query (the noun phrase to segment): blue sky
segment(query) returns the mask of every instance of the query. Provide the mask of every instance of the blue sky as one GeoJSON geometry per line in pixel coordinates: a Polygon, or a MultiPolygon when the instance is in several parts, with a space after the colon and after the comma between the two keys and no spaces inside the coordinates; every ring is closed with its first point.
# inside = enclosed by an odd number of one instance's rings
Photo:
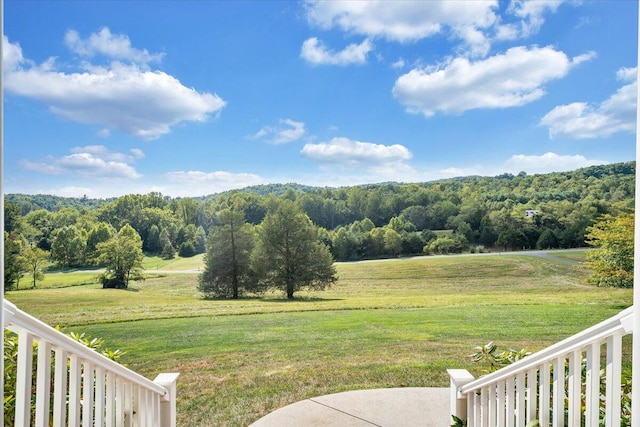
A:
{"type": "Polygon", "coordinates": [[[328,1],[40,1],[6,0],[4,4],[3,67],[4,95],[4,192],[100,198],[155,191],[171,196],[199,196],[256,184],[289,183],[336,187],[389,181],[420,182],[456,176],[552,172],[635,159],[635,124],[638,5],[636,1],[328,1]]]}

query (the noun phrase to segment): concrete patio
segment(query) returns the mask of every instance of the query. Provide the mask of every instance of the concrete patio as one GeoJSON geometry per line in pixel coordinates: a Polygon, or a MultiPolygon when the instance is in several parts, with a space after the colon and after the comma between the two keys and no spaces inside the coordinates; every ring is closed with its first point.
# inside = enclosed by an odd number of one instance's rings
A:
{"type": "Polygon", "coordinates": [[[449,402],[449,388],[392,388],[390,389],[380,389],[351,391],[311,398],[278,409],[252,424],[251,427],[320,427],[325,426],[358,427],[374,426],[387,427],[444,427],[452,425],[449,402]]]}

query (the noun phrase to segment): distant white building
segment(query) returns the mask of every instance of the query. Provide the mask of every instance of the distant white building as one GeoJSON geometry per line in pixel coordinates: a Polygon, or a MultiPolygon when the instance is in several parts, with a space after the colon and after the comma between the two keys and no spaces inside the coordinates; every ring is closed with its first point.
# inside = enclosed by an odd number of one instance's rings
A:
{"type": "Polygon", "coordinates": [[[527,210],[525,210],[525,217],[532,217],[540,213],[540,211],[539,210],[529,209],[527,210]]]}

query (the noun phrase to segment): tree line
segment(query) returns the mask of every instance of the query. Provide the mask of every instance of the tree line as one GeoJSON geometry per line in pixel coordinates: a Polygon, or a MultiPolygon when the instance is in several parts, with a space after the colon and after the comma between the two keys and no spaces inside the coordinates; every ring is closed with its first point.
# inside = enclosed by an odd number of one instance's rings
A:
{"type": "Polygon", "coordinates": [[[159,193],[133,194],[107,200],[58,198],[49,196],[5,195],[5,266],[17,265],[16,274],[5,278],[5,287],[14,287],[21,276],[40,268],[26,259],[46,255],[52,264],[62,267],[104,264],[105,243],[111,240],[127,225],[138,235],[142,252],[169,258],[179,255],[186,257],[205,252],[216,234],[227,225],[226,211],[232,209],[249,227],[259,227],[274,211],[274,206],[285,201],[307,218],[316,229],[318,237],[335,260],[341,261],[423,254],[449,253],[497,248],[501,250],[584,247],[586,229],[604,214],[614,215],[633,206],[635,161],[580,169],[570,172],[535,175],[507,174],[494,177],[468,177],[413,184],[390,183],[336,188],[316,188],[292,184],[260,186],[197,198],[170,198],[159,193]]]}

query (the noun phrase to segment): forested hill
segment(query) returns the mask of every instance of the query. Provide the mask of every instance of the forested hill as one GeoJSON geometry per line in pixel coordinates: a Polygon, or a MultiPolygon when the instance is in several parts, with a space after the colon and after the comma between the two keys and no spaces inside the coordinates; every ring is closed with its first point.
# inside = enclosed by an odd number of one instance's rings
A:
{"type": "Polygon", "coordinates": [[[229,205],[241,210],[248,224],[259,224],[269,209],[283,199],[289,199],[319,227],[323,239],[338,260],[430,253],[457,252],[478,247],[527,248],[575,247],[584,245],[585,229],[603,214],[630,210],[634,206],[635,161],[580,169],[570,172],[530,175],[523,173],[516,175],[507,174],[495,177],[466,177],[411,184],[390,183],[336,188],[316,188],[292,184],[259,186],[198,198],[171,198],[158,193],[122,196],[111,200],[74,199],[49,196],[7,195],[5,199],[5,226],[14,240],[30,241],[45,250],[50,250],[61,230],[89,243],[94,232],[119,229],[128,223],[138,232],[148,253],[159,253],[164,249],[187,255],[204,251],[204,236],[218,223],[217,212],[229,205]]]}
{"type": "MultiPolygon", "coordinates": [[[[517,175],[505,174],[493,177],[470,176],[447,179],[415,184],[393,183],[369,184],[342,188],[316,187],[294,183],[257,185],[207,196],[194,198],[199,201],[210,202],[237,192],[253,194],[263,197],[269,195],[281,196],[287,193],[337,194],[341,195],[354,189],[368,191],[393,191],[397,189],[418,188],[429,190],[435,189],[446,192],[461,192],[460,197],[471,189],[487,201],[494,200],[502,201],[510,199],[519,203],[540,202],[552,200],[566,200],[575,202],[590,195],[603,200],[620,200],[628,198],[628,185],[634,186],[635,162],[626,162],[588,167],[569,172],[532,175],[521,173],[517,175]],[[626,187],[618,190],[617,195],[611,194],[611,189],[619,182],[624,182],[626,187]]],[[[65,207],[80,209],[95,209],[115,200],[115,198],[106,199],[74,198],[43,194],[32,195],[22,194],[5,194],[5,202],[19,205],[23,215],[33,210],[43,209],[53,212],[65,207]]],[[[171,201],[172,197],[162,196],[167,201],[171,201]]]]}

